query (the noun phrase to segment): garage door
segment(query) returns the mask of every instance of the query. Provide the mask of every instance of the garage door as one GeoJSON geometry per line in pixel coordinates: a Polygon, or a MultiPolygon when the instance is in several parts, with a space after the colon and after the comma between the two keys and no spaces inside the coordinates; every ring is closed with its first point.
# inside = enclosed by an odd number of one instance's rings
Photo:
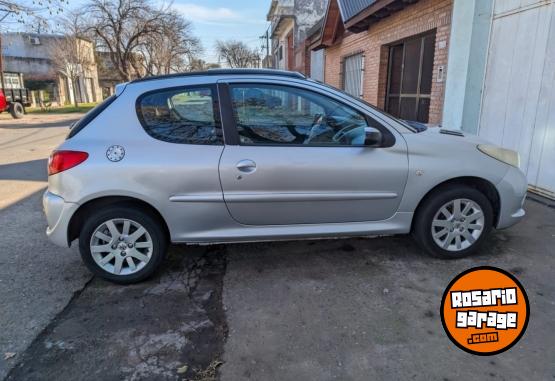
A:
{"type": "Polygon", "coordinates": [[[526,174],[532,189],[551,197],[555,197],[555,2],[547,0],[496,0],[495,5],[482,105],[479,134],[490,141],[518,151],[521,156],[521,168],[526,174]]]}

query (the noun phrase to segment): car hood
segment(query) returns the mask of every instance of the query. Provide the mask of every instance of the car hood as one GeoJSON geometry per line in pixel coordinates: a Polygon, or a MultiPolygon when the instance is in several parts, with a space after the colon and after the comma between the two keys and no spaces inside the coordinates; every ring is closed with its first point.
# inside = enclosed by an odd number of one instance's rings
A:
{"type": "Polygon", "coordinates": [[[401,121],[416,130],[416,132],[422,132],[427,130],[428,128],[433,126],[426,124],[420,122],[408,120],[403,120],[401,121]]]}
{"type": "Polygon", "coordinates": [[[492,144],[492,143],[476,135],[466,132],[459,130],[452,130],[441,127],[433,127],[429,125],[427,126],[429,127],[419,133],[420,134],[425,135],[431,139],[443,142],[452,142],[453,144],[466,143],[474,145],[483,144],[492,144]]]}

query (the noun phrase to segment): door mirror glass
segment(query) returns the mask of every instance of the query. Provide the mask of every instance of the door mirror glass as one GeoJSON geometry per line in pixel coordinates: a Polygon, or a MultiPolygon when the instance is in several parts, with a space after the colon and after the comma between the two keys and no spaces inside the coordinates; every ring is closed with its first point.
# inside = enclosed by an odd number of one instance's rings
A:
{"type": "Polygon", "coordinates": [[[383,136],[381,132],[377,129],[372,127],[365,127],[365,140],[364,144],[365,146],[374,147],[378,147],[382,146],[383,140],[383,136]]]}

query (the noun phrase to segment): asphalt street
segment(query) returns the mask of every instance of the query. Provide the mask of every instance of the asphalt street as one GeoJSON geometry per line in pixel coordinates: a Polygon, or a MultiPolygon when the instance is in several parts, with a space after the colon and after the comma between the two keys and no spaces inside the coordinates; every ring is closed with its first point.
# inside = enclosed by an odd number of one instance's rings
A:
{"type": "Polygon", "coordinates": [[[555,203],[534,197],[526,202],[527,219],[509,230],[496,231],[478,256],[446,262],[428,257],[407,237],[392,237],[206,246],[172,246],[162,269],[149,281],[133,286],[119,286],[91,277],[81,262],[75,245],[70,249],[59,248],[47,242],[40,198],[46,184],[46,157],[67,133],[67,127],[78,115],[29,116],[16,123],[0,114],[0,380],[214,380],[367,380],[371,379],[462,380],[555,380],[555,334],[552,326],[555,319],[555,203]],[[526,289],[532,310],[526,335],[512,349],[500,355],[484,357],[464,353],[448,340],[440,324],[439,309],[444,288],[460,272],[479,265],[497,266],[514,274],[526,289]]]}

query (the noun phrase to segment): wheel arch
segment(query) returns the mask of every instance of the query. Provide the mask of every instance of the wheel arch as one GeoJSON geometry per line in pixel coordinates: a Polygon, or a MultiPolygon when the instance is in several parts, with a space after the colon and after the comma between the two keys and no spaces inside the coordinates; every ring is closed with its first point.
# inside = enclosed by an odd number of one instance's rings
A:
{"type": "Polygon", "coordinates": [[[427,192],[420,200],[415,210],[413,221],[411,225],[411,232],[414,225],[414,221],[420,209],[431,196],[436,192],[448,186],[461,185],[469,186],[476,189],[485,195],[491,203],[494,214],[493,222],[493,226],[496,226],[498,222],[500,210],[500,196],[494,184],[484,178],[471,176],[464,176],[450,179],[442,182],[436,185],[427,192]]]}
{"type": "Polygon", "coordinates": [[[80,233],[87,216],[97,210],[115,205],[120,206],[134,207],[147,212],[159,221],[166,235],[167,240],[170,236],[169,228],[167,223],[159,211],[149,203],[143,200],[134,197],[126,196],[103,196],[88,201],[81,205],[71,217],[68,230],[68,242],[70,243],[78,237],[80,233]]]}

